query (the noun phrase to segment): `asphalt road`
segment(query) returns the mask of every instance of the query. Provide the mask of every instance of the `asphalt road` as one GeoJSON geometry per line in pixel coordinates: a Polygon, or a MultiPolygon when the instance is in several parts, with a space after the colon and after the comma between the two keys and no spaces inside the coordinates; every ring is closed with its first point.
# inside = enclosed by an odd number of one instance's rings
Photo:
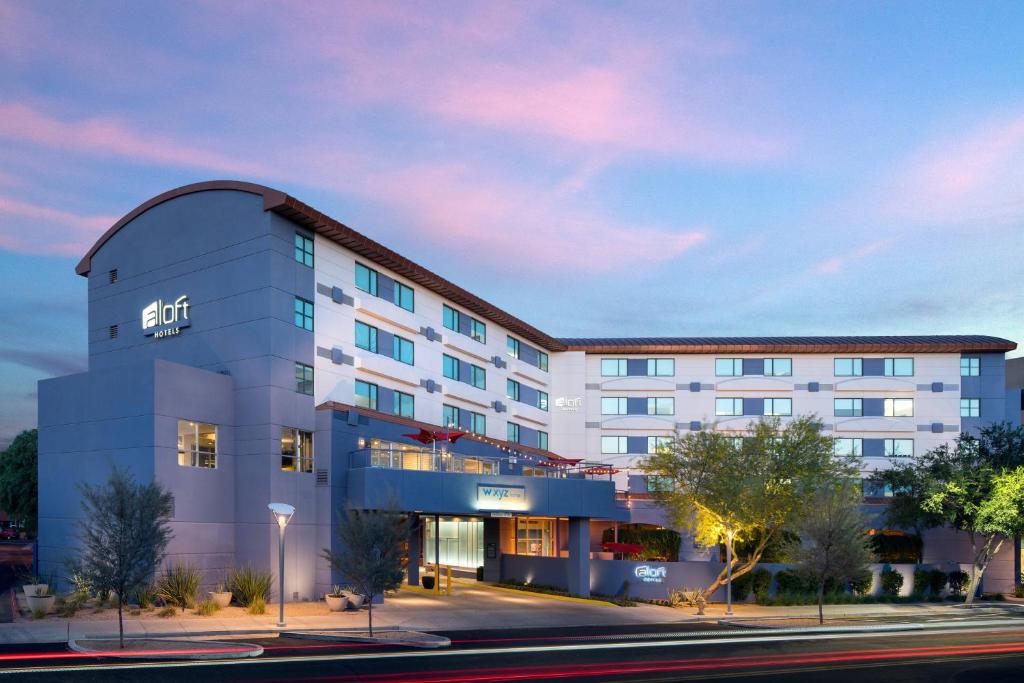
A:
{"type": "Polygon", "coordinates": [[[280,681],[396,683],[403,680],[421,683],[480,683],[491,681],[556,680],[605,681],[666,681],[719,679],[771,681],[863,682],[867,675],[874,681],[1020,681],[1024,675],[1024,625],[1014,619],[994,627],[846,634],[772,634],[749,630],[699,627],[684,629],[677,624],[646,627],[486,631],[445,633],[453,640],[451,649],[432,651],[320,642],[286,638],[248,639],[265,647],[262,658],[224,662],[130,663],[79,656],[57,645],[0,649],[0,679],[43,681],[170,681],[194,683],[209,681],[280,681]]]}

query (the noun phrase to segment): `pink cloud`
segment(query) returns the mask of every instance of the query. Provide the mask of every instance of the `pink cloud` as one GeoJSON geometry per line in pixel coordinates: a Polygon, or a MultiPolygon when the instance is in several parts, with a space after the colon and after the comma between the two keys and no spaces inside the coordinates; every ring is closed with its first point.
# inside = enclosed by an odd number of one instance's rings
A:
{"type": "Polygon", "coordinates": [[[72,150],[104,157],[118,157],[138,162],[187,168],[198,168],[233,174],[266,176],[269,172],[262,165],[246,162],[177,140],[156,134],[142,134],[125,122],[114,118],[92,118],[68,122],[46,115],[23,103],[0,104],[0,137],[16,141],[64,151],[72,150]]]}
{"type": "Polygon", "coordinates": [[[111,216],[85,216],[30,203],[0,194],[0,215],[5,216],[5,220],[0,221],[0,249],[29,254],[55,255],[76,257],[82,255],[106,229],[118,219],[111,216]]]}
{"type": "Polygon", "coordinates": [[[811,269],[811,273],[815,275],[829,275],[838,273],[845,269],[850,263],[867,257],[880,251],[893,242],[893,239],[883,239],[866,244],[848,253],[828,258],[820,262],[811,269]]]}

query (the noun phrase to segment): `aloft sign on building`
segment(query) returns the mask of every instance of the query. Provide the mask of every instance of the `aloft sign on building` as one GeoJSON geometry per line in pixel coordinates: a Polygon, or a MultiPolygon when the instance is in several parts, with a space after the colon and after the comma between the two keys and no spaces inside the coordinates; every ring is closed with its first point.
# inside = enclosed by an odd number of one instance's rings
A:
{"type": "Polygon", "coordinates": [[[188,295],[181,295],[172,303],[167,303],[160,299],[151,303],[142,310],[142,326],[144,335],[159,338],[180,334],[181,329],[190,325],[188,295]]]}

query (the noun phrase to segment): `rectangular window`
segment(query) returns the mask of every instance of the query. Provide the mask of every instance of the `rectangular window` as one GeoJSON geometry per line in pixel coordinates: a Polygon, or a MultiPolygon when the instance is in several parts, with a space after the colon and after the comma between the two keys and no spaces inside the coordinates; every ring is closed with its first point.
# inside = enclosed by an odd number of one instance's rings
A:
{"type": "Polygon", "coordinates": [[[466,428],[469,432],[480,435],[486,435],[486,419],[483,414],[461,409],[452,405],[443,404],[443,419],[445,427],[454,429],[459,428],[466,428]],[[464,412],[468,415],[465,426],[461,417],[464,412]]]}
{"type": "Polygon", "coordinates": [[[414,396],[403,392],[394,391],[394,401],[392,411],[394,415],[410,419],[414,419],[414,396]]]}
{"type": "Polygon", "coordinates": [[[518,401],[520,400],[520,382],[511,379],[507,379],[506,384],[506,397],[511,400],[518,401]]]}
{"type": "Polygon", "coordinates": [[[311,396],[314,394],[313,372],[313,367],[301,363],[295,362],[295,368],[296,390],[299,393],[311,396]]]}
{"type": "Polygon", "coordinates": [[[674,363],[674,359],[668,358],[660,358],[656,359],[647,359],[647,372],[648,376],[665,376],[669,377],[675,375],[674,363]]]}
{"type": "Polygon", "coordinates": [[[537,367],[543,371],[547,372],[549,369],[549,357],[547,353],[542,351],[537,351],[537,367]]]}
{"type": "Polygon", "coordinates": [[[741,451],[744,445],[744,437],[738,436],[740,437],[725,437],[735,451],[741,451]]]}
{"type": "Polygon", "coordinates": [[[450,379],[457,380],[459,379],[459,363],[457,359],[447,354],[443,354],[443,376],[450,379]]]}
{"type": "Polygon", "coordinates": [[[411,287],[395,281],[394,286],[393,302],[398,306],[410,312],[414,312],[414,291],[411,287]]]}
{"type": "Polygon", "coordinates": [[[475,387],[482,389],[486,389],[486,372],[484,368],[474,365],[470,365],[470,384],[475,387]]]}
{"type": "Polygon", "coordinates": [[[486,417],[482,414],[474,412],[470,412],[469,427],[469,431],[474,434],[485,436],[486,434],[486,417]]]}
{"type": "Polygon", "coordinates": [[[979,376],[980,372],[980,357],[961,357],[960,362],[960,376],[979,376]]]}
{"type": "Polygon", "coordinates": [[[486,343],[486,325],[482,322],[471,317],[470,324],[470,337],[475,340],[481,343],[486,343]]]}
{"type": "Polygon", "coordinates": [[[602,397],[601,402],[602,415],[627,415],[627,399],[624,397],[602,397]]]}
{"type": "Polygon", "coordinates": [[[719,416],[739,416],[743,414],[743,398],[716,398],[715,407],[715,414],[719,416]]]}
{"type": "Polygon", "coordinates": [[[764,409],[763,414],[767,416],[792,416],[792,398],[766,398],[764,401],[764,409]]]}
{"type": "Polygon", "coordinates": [[[960,413],[961,417],[980,417],[980,399],[974,398],[960,398],[960,413]]]}
{"type": "Polygon", "coordinates": [[[548,410],[549,401],[549,397],[547,392],[542,391],[538,391],[537,404],[538,408],[544,411],[548,410]]]}
{"type": "Polygon", "coordinates": [[[889,417],[912,417],[914,414],[914,399],[908,398],[888,398],[884,400],[884,416],[889,417]]]}
{"type": "Polygon", "coordinates": [[[519,358],[520,352],[520,342],[516,339],[510,336],[507,336],[507,354],[514,358],[519,358]]]}
{"type": "Polygon", "coordinates": [[[210,468],[216,468],[216,459],[217,429],[216,425],[179,419],[177,440],[178,462],[179,466],[210,468]]]}
{"type": "Polygon", "coordinates": [[[863,416],[863,400],[859,398],[846,398],[842,399],[834,399],[834,415],[838,417],[859,417],[863,416]]]}
{"type": "Polygon", "coordinates": [[[356,262],[355,267],[355,284],[358,289],[365,291],[374,296],[378,294],[378,272],[369,268],[360,263],[356,262]]]}
{"type": "Polygon", "coordinates": [[[626,376],[627,372],[627,363],[626,359],[601,359],[601,375],[607,377],[611,377],[626,376]]]}
{"type": "Polygon", "coordinates": [[[443,404],[443,423],[446,428],[454,428],[460,426],[460,408],[446,404],[443,404]]]}
{"type": "Polygon", "coordinates": [[[313,303],[300,297],[295,297],[294,302],[294,324],[298,327],[302,328],[308,331],[313,331],[313,303]]]}
{"type": "Polygon", "coordinates": [[[601,454],[628,454],[628,440],[626,436],[601,436],[601,454]]]}
{"type": "Polygon", "coordinates": [[[652,397],[647,399],[647,415],[674,415],[674,398],[668,397],[652,397]]]}
{"type": "Polygon", "coordinates": [[[520,427],[517,423],[509,422],[507,424],[507,441],[514,443],[519,443],[520,433],[520,427]]]}
{"type": "Polygon", "coordinates": [[[355,345],[359,348],[367,350],[376,354],[378,347],[377,343],[378,337],[378,329],[374,327],[357,320],[355,323],[355,345]]]}
{"type": "Polygon", "coordinates": [[[297,471],[310,474],[313,470],[313,433],[288,427],[282,427],[281,436],[281,471],[297,471]]]}
{"type": "Polygon", "coordinates": [[[914,362],[913,358],[886,358],[884,361],[884,376],[914,376],[914,362]]]}
{"type": "Polygon", "coordinates": [[[764,376],[792,376],[792,360],[789,358],[768,358],[764,360],[764,376]]]}
{"type": "Polygon", "coordinates": [[[455,331],[459,331],[459,324],[460,312],[447,305],[443,304],[442,307],[442,323],[445,328],[455,331]]]}
{"type": "Polygon", "coordinates": [[[306,237],[296,231],[294,239],[294,257],[296,261],[310,267],[313,267],[313,257],[314,243],[312,239],[306,237]]]}
{"type": "Polygon", "coordinates": [[[715,360],[715,374],[720,377],[737,376],[742,376],[742,359],[724,359],[720,358],[715,360]]]}
{"type": "Polygon", "coordinates": [[[538,440],[537,447],[542,450],[548,450],[548,446],[549,436],[547,432],[542,431],[538,431],[537,434],[538,440]]]}
{"type": "Polygon", "coordinates": [[[893,493],[890,485],[868,479],[862,479],[863,498],[883,498],[892,497],[893,493]]]}
{"type": "Polygon", "coordinates": [[[912,457],[914,454],[914,439],[884,439],[884,455],[891,458],[896,457],[912,457]]]}
{"type": "Polygon", "coordinates": [[[834,441],[834,454],[841,456],[863,456],[863,438],[836,438],[834,441]]]}
{"type": "Polygon", "coordinates": [[[378,386],[361,380],[355,380],[355,406],[376,410],[378,405],[378,386]]]}
{"type": "Polygon", "coordinates": [[[673,437],[669,436],[649,436],[647,439],[647,454],[654,454],[662,450],[671,448],[673,437]]]}
{"type": "Polygon", "coordinates": [[[862,359],[858,358],[834,358],[834,375],[838,377],[853,376],[863,376],[862,359]]]}
{"type": "Polygon", "coordinates": [[[393,336],[393,342],[392,357],[396,360],[409,365],[414,365],[414,342],[398,336],[393,336]]]}

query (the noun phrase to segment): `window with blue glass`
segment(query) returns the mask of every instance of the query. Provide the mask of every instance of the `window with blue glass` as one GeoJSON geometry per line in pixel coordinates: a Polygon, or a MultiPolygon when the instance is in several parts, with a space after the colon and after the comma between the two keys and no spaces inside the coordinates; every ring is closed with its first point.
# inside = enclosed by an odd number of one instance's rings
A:
{"type": "Polygon", "coordinates": [[[414,343],[410,340],[397,336],[393,336],[393,343],[392,357],[396,360],[409,365],[414,365],[414,343]]]}
{"type": "Polygon", "coordinates": [[[543,431],[537,431],[538,440],[537,447],[543,450],[548,450],[549,444],[548,433],[543,431]]]}
{"type": "Polygon", "coordinates": [[[763,360],[764,365],[763,376],[792,376],[792,360],[789,358],[767,358],[763,360]]]}
{"type": "Polygon", "coordinates": [[[980,417],[980,399],[976,398],[960,398],[960,413],[961,417],[980,417]]]}
{"type": "Polygon", "coordinates": [[[470,384],[475,387],[482,389],[486,389],[486,371],[484,368],[474,365],[470,365],[470,384]]]}
{"type": "Polygon", "coordinates": [[[549,371],[549,357],[547,353],[542,351],[537,351],[537,367],[544,371],[549,371]]]}
{"type": "Polygon", "coordinates": [[[537,407],[542,410],[546,411],[548,410],[549,398],[548,393],[543,391],[538,391],[537,403],[537,407]]]}
{"type": "Polygon", "coordinates": [[[520,382],[511,379],[507,379],[506,384],[506,397],[511,400],[518,401],[520,400],[520,382]]]}
{"type": "Polygon", "coordinates": [[[457,359],[447,354],[443,354],[443,376],[450,379],[457,380],[459,379],[459,363],[457,359]]]}
{"type": "Polygon", "coordinates": [[[647,399],[647,415],[674,415],[674,398],[668,397],[652,397],[647,399]]]}
{"type": "Polygon", "coordinates": [[[716,398],[715,409],[716,416],[739,416],[743,414],[743,398],[716,398]]]}
{"type": "Polygon", "coordinates": [[[884,358],[884,376],[914,376],[914,363],[913,358],[884,358]]]}
{"type": "Polygon", "coordinates": [[[313,302],[304,299],[299,297],[295,297],[294,302],[294,324],[299,327],[309,331],[313,331],[313,302]]]}
{"type": "Polygon", "coordinates": [[[743,372],[742,367],[743,359],[723,358],[715,359],[715,372],[716,376],[742,376],[743,372]]]}
{"type": "Polygon", "coordinates": [[[912,457],[914,454],[914,440],[902,438],[890,438],[884,440],[884,455],[887,457],[912,457]]]}
{"type": "Polygon", "coordinates": [[[833,440],[834,454],[841,456],[854,457],[859,457],[863,455],[863,438],[837,438],[833,440]]]}
{"type": "Polygon", "coordinates": [[[398,306],[410,312],[414,312],[414,290],[410,287],[396,281],[394,284],[394,289],[393,302],[398,306]]]}
{"type": "Polygon", "coordinates": [[[394,401],[392,411],[397,416],[414,419],[414,397],[410,394],[398,391],[394,391],[394,401]]]}
{"type": "Polygon", "coordinates": [[[627,415],[627,399],[624,397],[601,397],[601,407],[602,415],[627,415]]]}
{"type": "Polygon", "coordinates": [[[520,435],[520,425],[512,422],[507,422],[507,441],[515,443],[519,443],[520,435]]]}
{"type": "Polygon", "coordinates": [[[601,375],[605,377],[618,377],[627,375],[627,359],[606,358],[601,360],[601,375]]]}
{"type": "Polygon", "coordinates": [[[296,362],[295,367],[296,391],[299,393],[312,396],[314,392],[313,375],[313,368],[308,365],[296,362]]]}
{"type": "Polygon", "coordinates": [[[360,321],[355,321],[355,345],[359,348],[367,350],[377,354],[378,348],[378,328],[366,324],[360,321]]]}
{"type": "Polygon", "coordinates": [[[788,398],[765,398],[763,405],[763,414],[767,416],[792,416],[792,399],[788,398]]]}
{"type": "Polygon", "coordinates": [[[294,239],[294,257],[296,261],[310,267],[313,267],[313,258],[314,244],[313,240],[300,233],[296,232],[294,239]]]}
{"type": "Polygon", "coordinates": [[[859,417],[863,416],[863,399],[859,398],[844,398],[840,399],[834,399],[834,415],[838,417],[859,417]]]}
{"type": "Polygon", "coordinates": [[[961,357],[960,362],[960,376],[980,376],[980,357],[961,357]]]}
{"type": "Polygon", "coordinates": [[[520,354],[520,342],[516,339],[510,336],[507,336],[507,354],[514,358],[519,358],[520,354]]]}
{"type": "Polygon", "coordinates": [[[834,358],[834,376],[838,377],[859,376],[863,376],[863,364],[861,358],[834,358]]]}
{"type": "Polygon", "coordinates": [[[668,358],[660,358],[656,359],[647,359],[647,376],[664,376],[669,377],[675,375],[674,359],[668,358]]]}
{"type": "Polygon", "coordinates": [[[374,296],[378,295],[378,272],[362,264],[357,262],[355,265],[355,284],[357,288],[374,296]]]}
{"type": "Polygon", "coordinates": [[[360,380],[355,380],[355,405],[359,407],[376,410],[378,405],[378,385],[360,380]]]}

